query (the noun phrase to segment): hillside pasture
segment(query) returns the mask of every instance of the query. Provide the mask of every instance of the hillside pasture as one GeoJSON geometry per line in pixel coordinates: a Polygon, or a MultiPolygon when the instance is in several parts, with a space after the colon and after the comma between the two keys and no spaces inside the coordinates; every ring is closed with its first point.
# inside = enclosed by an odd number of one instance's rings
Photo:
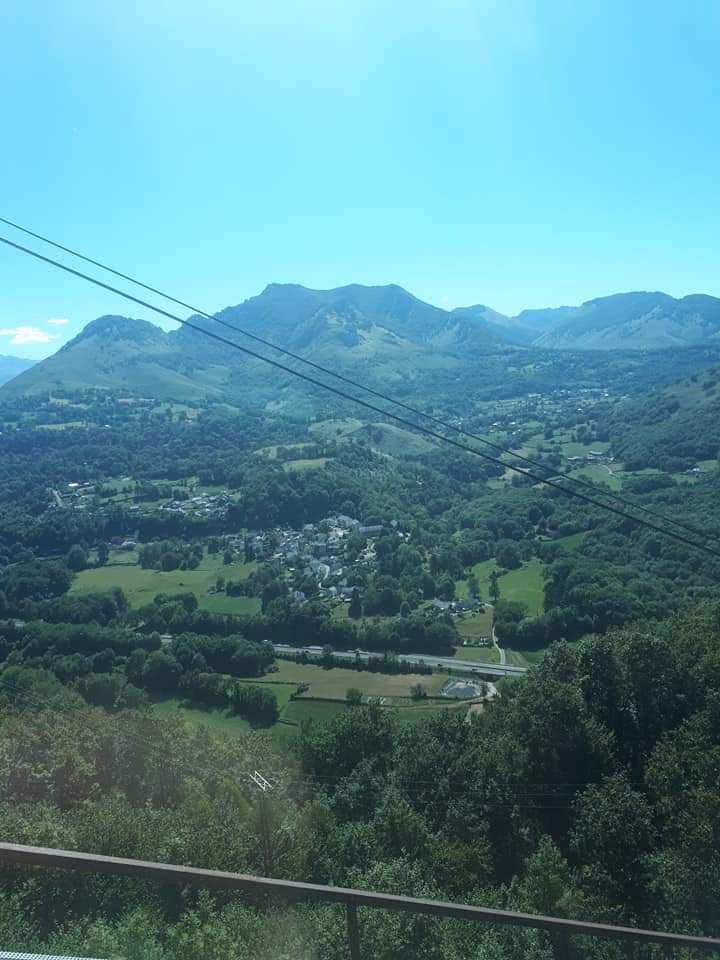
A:
{"type": "Polygon", "coordinates": [[[144,569],[137,563],[126,562],[110,563],[102,567],[88,569],[78,574],[71,587],[70,594],[83,594],[103,592],[118,586],[122,589],[132,607],[137,608],[149,603],[160,593],[176,593],[191,592],[195,594],[201,607],[223,613],[249,613],[249,605],[241,602],[256,598],[227,597],[225,593],[211,593],[219,576],[235,580],[246,579],[256,565],[239,563],[224,564],[222,553],[205,555],[196,570],[157,571],[152,569],[144,569]]]}
{"type": "MultiPolygon", "coordinates": [[[[538,558],[532,558],[517,569],[508,571],[499,577],[500,596],[504,599],[515,600],[525,603],[531,616],[543,613],[544,594],[543,564],[538,558]]],[[[479,582],[481,596],[485,599],[489,598],[490,575],[498,568],[494,558],[474,565],[472,569],[479,582]]],[[[467,592],[466,582],[462,580],[456,583],[456,590],[459,596],[465,596],[467,592]]]]}
{"type": "Polygon", "coordinates": [[[438,695],[446,678],[439,674],[426,675],[420,674],[400,674],[394,675],[336,667],[327,669],[315,664],[299,664],[292,661],[277,660],[278,671],[268,675],[268,680],[298,683],[308,683],[309,689],[299,698],[314,697],[344,700],[348,688],[357,688],[366,696],[391,697],[409,697],[411,686],[421,683],[429,695],[438,695]]]}

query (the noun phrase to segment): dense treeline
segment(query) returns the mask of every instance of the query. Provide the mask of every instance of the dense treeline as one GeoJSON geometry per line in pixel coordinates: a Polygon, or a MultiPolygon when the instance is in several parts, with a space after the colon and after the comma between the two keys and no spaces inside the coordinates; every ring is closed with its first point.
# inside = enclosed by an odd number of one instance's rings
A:
{"type": "Polygon", "coordinates": [[[717,459],[720,449],[720,371],[716,368],[693,376],[680,388],[653,391],[650,395],[627,401],[612,413],[609,421],[613,448],[629,470],[655,467],[670,473],[694,467],[698,461],[717,459]]]}
{"type": "MultiPolygon", "coordinates": [[[[0,816],[4,838],[119,855],[251,872],[270,866],[276,876],[478,903],[511,909],[712,935],[720,934],[720,810],[717,779],[720,766],[720,610],[714,605],[654,627],[634,627],[584,639],[577,646],[556,645],[526,679],[506,688],[500,701],[470,724],[447,714],[413,727],[397,727],[391,710],[355,706],[326,726],[306,728],[298,749],[302,778],[257,734],[224,741],[144,712],[100,713],[51,679],[26,673],[1,694],[4,721],[0,727],[0,816]],[[262,816],[269,818],[271,842],[263,847],[260,809],[241,771],[265,769],[275,784],[262,816]]],[[[5,869],[0,897],[0,940],[9,947],[124,956],[140,936],[148,956],[186,960],[205,956],[305,956],[334,960],[346,955],[342,917],[331,908],[285,910],[176,888],[160,889],[130,881],[5,869]]],[[[553,957],[553,945],[543,933],[450,924],[377,913],[363,921],[363,957],[431,959],[470,956],[483,960],[520,956],[553,957]]],[[[565,956],[613,960],[625,954],[612,943],[575,941],[565,956]]],[[[636,957],[654,957],[650,948],[638,948],[636,957]]]]}
{"type": "Polygon", "coordinates": [[[259,678],[272,668],[274,654],[271,646],[231,635],[211,636],[183,633],[170,643],[163,645],[157,632],[137,632],[125,626],[103,626],[98,623],[63,623],[0,621],[0,655],[8,666],[0,676],[0,682],[17,686],[26,671],[40,670],[79,692],[88,703],[114,711],[146,705],[149,697],[178,696],[206,706],[221,705],[257,724],[272,724],[278,717],[277,701],[272,692],[236,682],[236,678],[259,678]]]}

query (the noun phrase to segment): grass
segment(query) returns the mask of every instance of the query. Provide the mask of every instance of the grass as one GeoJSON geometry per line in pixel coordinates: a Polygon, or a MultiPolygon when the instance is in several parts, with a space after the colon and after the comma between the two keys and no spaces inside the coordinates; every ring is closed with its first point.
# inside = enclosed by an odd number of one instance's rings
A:
{"type": "Polygon", "coordinates": [[[85,425],[85,421],[74,420],[76,421],[69,421],[62,423],[55,423],[37,424],[37,428],[53,431],[64,431],[64,430],[82,427],[85,425]]]}
{"type": "Polygon", "coordinates": [[[309,428],[310,432],[314,433],[323,438],[328,440],[345,436],[359,429],[364,424],[359,419],[351,417],[339,419],[331,419],[314,423],[309,428]]]}
{"type": "Polygon", "coordinates": [[[464,618],[459,618],[455,621],[458,632],[462,638],[470,640],[485,636],[490,636],[492,628],[492,609],[488,607],[482,612],[464,616],[464,618]]]}
{"type": "Polygon", "coordinates": [[[288,461],[284,463],[283,467],[286,472],[301,472],[310,470],[323,468],[330,458],[325,457],[321,457],[312,459],[300,459],[288,461]]]}
{"type": "Polygon", "coordinates": [[[581,544],[585,535],[583,531],[581,531],[574,534],[554,539],[551,543],[563,546],[567,551],[575,551],[581,544]]]}
{"type": "Polygon", "coordinates": [[[212,733],[228,735],[235,735],[251,730],[249,722],[239,717],[231,715],[219,709],[192,705],[178,698],[169,698],[153,703],[153,710],[162,715],[171,715],[179,712],[191,725],[207,727],[212,733]]]}
{"type": "Polygon", "coordinates": [[[227,595],[223,592],[199,598],[200,607],[212,613],[236,615],[252,615],[259,612],[261,608],[261,602],[259,598],[242,596],[236,597],[227,595]]]}
{"type": "Polygon", "coordinates": [[[440,674],[425,675],[421,674],[403,674],[393,675],[360,671],[339,667],[329,669],[313,664],[300,664],[285,660],[277,660],[278,671],[269,675],[273,681],[301,682],[309,684],[309,689],[304,696],[330,698],[344,701],[348,688],[355,687],[367,696],[396,697],[409,695],[410,687],[418,683],[422,684],[431,696],[439,693],[447,677],[440,674]]]}
{"type": "Polygon", "coordinates": [[[277,674],[270,674],[265,678],[257,680],[245,680],[240,677],[240,682],[263,687],[265,689],[273,693],[276,697],[281,714],[291,701],[290,699],[295,691],[294,684],[277,682],[277,674]]]}
{"type": "Polygon", "coordinates": [[[195,594],[201,607],[219,612],[248,612],[236,606],[240,601],[253,598],[229,598],[224,594],[209,594],[208,589],[214,588],[218,575],[232,580],[245,579],[255,567],[254,563],[224,565],[222,553],[204,556],[196,570],[178,570],[166,572],[144,569],[138,565],[126,562],[82,571],[72,584],[70,593],[83,594],[106,591],[114,587],[120,587],[126,595],[131,606],[136,608],[150,603],[157,594],[191,592],[195,594]],[[234,603],[233,608],[217,609],[226,600],[234,603]]]}
{"type": "Polygon", "coordinates": [[[278,451],[281,447],[288,451],[301,451],[316,445],[306,441],[307,442],[279,444],[258,448],[254,453],[266,455],[269,458],[273,459],[277,457],[278,451]]]}
{"type": "MultiPolygon", "coordinates": [[[[291,661],[277,660],[277,670],[260,679],[241,681],[262,686],[275,694],[280,712],[280,720],[266,731],[281,743],[297,738],[302,723],[311,720],[324,724],[350,708],[345,700],[347,690],[352,687],[361,690],[364,696],[386,697],[386,709],[392,709],[401,723],[416,723],[444,712],[465,712],[467,705],[448,700],[447,704],[436,701],[414,703],[409,698],[411,686],[421,682],[429,696],[438,696],[447,678],[446,673],[393,675],[348,669],[340,667],[327,670],[315,664],[298,664],[291,661]],[[298,683],[306,683],[310,687],[306,693],[292,699],[298,683]]],[[[207,727],[213,733],[234,736],[251,730],[250,722],[217,708],[210,708],[174,697],[156,701],[152,709],[161,714],[180,713],[190,724],[207,727]]],[[[466,648],[468,655],[496,656],[496,651],[466,648]]]]}
{"type": "Polygon", "coordinates": [[[283,713],[283,719],[299,724],[305,721],[312,720],[323,723],[332,720],[336,716],[349,708],[346,702],[332,701],[293,700],[283,713]]]}
{"type": "Polygon", "coordinates": [[[456,659],[492,664],[499,663],[500,657],[497,648],[493,646],[486,647],[464,646],[457,648],[454,655],[456,659]]]}
{"type": "Polygon", "coordinates": [[[419,704],[411,707],[404,708],[396,708],[396,718],[403,724],[415,724],[436,717],[441,714],[446,714],[450,713],[455,714],[459,713],[466,714],[468,707],[468,703],[462,701],[447,706],[419,704]]]}
{"type": "MultiPolygon", "coordinates": [[[[533,616],[543,613],[544,594],[543,563],[536,558],[532,558],[517,569],[509,571],[499,577],[500,595],[503,599],[521,601],[527,605],[529,614],[533,616]]],[[[497,564],[494,558],[474,565],[473,570],[479,582],[481,594],[485,598],[489,597],[489,578],[493,571],[497,569],[497,564]]],[[[458,581],[457,588],[459,594],[466,590],[465,581],[458,581]]]]}
{"type": "Polygon", "coordinates": [[[589,443],[584,443],[569,441],[561,442],[561,448],[562,452],[565,457],[576,456],[586,456],[592,451],[604,453],[609,449],[609,442],[600,441],[589,443]]]}
{"type": "Polygon", "coordinates": [[[581,479],[605,484],[613,490],[620,490],[622,486],[622,482],[616,468],[600,464],[591,464],[593,465],[584,466],[570,472],[569,476],[575,479],[581,479]]]}

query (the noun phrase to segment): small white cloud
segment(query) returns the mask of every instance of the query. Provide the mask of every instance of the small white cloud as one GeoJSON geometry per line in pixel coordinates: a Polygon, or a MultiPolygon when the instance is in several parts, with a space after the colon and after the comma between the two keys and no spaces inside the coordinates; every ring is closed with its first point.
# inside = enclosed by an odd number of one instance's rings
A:
{"type": "Polygon", "coordinates": [[[57,335],[52,335],[41,329],[29,326],[19,326],[14,328],[6,328],[0,329],[0,337],[9,337],[12,345],[31,345],[48,343],[57,338],[57,335]]]}
{"type": "Polygon", "coordinates": [[[67,325],[70,321],[66,318],[52,318],[47,320],[47,323],[51,325],[62,326],[67,325]]]}

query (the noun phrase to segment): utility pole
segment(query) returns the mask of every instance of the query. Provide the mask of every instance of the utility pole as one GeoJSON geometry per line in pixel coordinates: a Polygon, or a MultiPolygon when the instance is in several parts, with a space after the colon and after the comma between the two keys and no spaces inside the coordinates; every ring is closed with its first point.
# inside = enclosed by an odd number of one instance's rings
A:
{"type": "Polygon", "coordinates": [[[269,794],[272,789],[272,784],[256,769],[250,776],[251,781],[259,792],[259,803],[258,807],[259,815],[259,823],[263,860],[263,875],[270,878],[273,874],[273,855],[270,818],[267,800],[269,794]]]}

